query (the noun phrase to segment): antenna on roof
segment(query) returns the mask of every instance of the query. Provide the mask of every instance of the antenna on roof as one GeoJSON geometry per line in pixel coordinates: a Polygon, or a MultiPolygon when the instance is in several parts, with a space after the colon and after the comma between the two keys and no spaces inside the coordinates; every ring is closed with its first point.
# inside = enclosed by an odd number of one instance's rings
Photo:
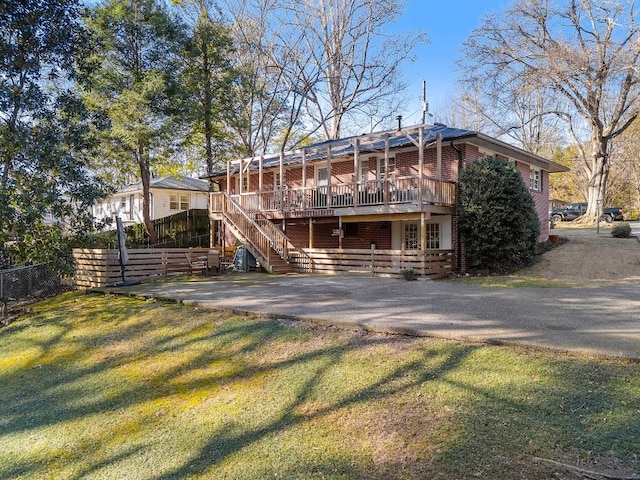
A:
{"type": "Polygon", "coordinates": [[[431,116],[432,115],[428,113],[429,107],[429,105],[427,101],[427,93],[426,80],[423,79],[422,98],[422,124],[426,124],[426,117],[427,115],[431,116]]]}

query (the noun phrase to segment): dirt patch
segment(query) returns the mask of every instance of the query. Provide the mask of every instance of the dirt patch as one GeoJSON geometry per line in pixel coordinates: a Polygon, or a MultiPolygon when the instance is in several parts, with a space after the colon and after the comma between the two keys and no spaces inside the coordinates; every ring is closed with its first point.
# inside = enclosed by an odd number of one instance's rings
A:
{"type": "Polygon", "coordinates": [[[601,230],[599,235],[595,229],[582,229],[567,228],[554,230],[553,233],[568,240],[562,244],[541,255],[534,266],[521,273],[525,275],[556,280],[569,280],[581,282],[637,282],[640,278],[640,242],[636,237],[624,239],[612,237],[609,230],[601,230]]]}

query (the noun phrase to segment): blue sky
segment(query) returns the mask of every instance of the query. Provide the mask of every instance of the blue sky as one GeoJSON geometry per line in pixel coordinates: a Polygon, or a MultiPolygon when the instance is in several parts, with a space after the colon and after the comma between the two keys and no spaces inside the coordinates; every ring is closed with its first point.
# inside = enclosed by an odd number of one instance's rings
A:
{"type": "Polygon", "coordinates": [[[431,43],[419,47],[416,51],[417,60],[413,63],[405,63],[404,72],[408,86],[407,97],[409,101],[405,109],[403,124],[415,124],[420,122],[421,112],[420,98],[423,78],[427,81],[427,95],[431,112],[444,108],[447,98],[456,88],[455,60],[460,57],[461,46],[475,27],[479,26],[482,17],[487,14],[501,11],[509,2],[505,0],[406,0],[405,14],[394,28],[400,31],[411,29],[424,29],[428,35],[431,43]]]}

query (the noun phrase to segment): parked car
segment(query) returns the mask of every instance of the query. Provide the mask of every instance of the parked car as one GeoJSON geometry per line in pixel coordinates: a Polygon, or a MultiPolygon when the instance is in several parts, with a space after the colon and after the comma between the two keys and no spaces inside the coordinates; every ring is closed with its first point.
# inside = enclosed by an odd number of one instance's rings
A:
{"type": "MultiPolygon", "coordinates": [[[[576,203],[572,203],[564,207],[555,209],[550,213],[550,218],[553,222],[570,221],[574,220],[582,215],[586,212],[588,204],[585,202],[578,202],[576,203]]],[[[602,212],[601,219],[609,223],[616,221],[623,221],[623,209],[620,207],[605,207],[602,212]]]]}

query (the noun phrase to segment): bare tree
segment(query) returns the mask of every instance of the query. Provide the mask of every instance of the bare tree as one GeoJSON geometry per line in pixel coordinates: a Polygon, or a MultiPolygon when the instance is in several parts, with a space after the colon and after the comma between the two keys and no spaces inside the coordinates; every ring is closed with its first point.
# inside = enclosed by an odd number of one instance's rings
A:
{"type": "Polygon", "coordinates": [[[604,202],[609,171],[610,142],[628,127],[638,116],[640,33],[636,20],[635,1],[631,0],[614,2],[606,0],[524,0],[513,4],[500,13],[486,18],[481,26],[473,32],[465,44],[465,74],[467,78],[480,83],[485,92],[512,91],[519,86],[526,88],[534,101],[542,100],[540,112],[535,105],[532,119],[554,115],[566,121],[579,149],[579,155],[588,178],[587,193],[589,205],[587,217],[595,220],[598,202],[604,202]]]}
{"type": "MultiPolygon", "coordinates": [[[[391,34],[386,28],[403,12],[403,4],[396,0],[381,2],[377,0],[279,0],[280,8],[289,14],[285,16],[289,26],[302,40],[299,58],[308,57],[311,61],[299,66],[299,76],[314,83],[306,93],[306,112],[315,125],[322,125],[327,138],[334,139],[340,137],[344,119],[348,117],[356,123],[358,114],[366,112],[366,116],[394,116],[397,107],[398,93],[404,89],[400,77],[400,66],[412,57],[414,48],[419,44],[426,42],[426,36],[422,33],[391,34]]],[[[366,118],[367,125],[371,123],[371,118],[366,118]]]]}
{"type": "Polygon", "coordinates": [[[300,74],[301,66],[305,67],[309,60],[299,55],[300,38],[295,32],[282,28],[283,22],[275,0],[258,1],[254,0],[226,0],[224,7],[229,16],[235,45],[234,59],[239,76],[233,92],[235,107],[228,119],[228,126],[239,141],[240,154],[253,156],[269,151],[275,146],[281,150],[295,147],[296,141],[305,138],[293,134],[300,122],[303,111],[304,99],[315,82],[300,74]]]}

